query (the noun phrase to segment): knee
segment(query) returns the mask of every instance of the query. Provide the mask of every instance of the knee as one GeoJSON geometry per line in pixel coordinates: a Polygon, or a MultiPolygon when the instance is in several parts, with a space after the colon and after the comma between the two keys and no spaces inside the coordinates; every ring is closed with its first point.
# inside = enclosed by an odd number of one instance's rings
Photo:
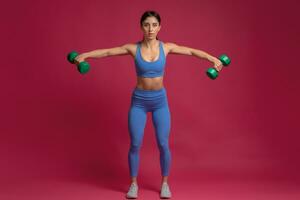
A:
{"type": "Polygon", "coordinates": [[[165,152],[165,151],[169,151],[169,146],[168,142],[159,142],[158,145],[159,150],[165,152]]]}
{"type": "Polygon", "coordinates": [[[141,144],[135,143],[131,143],[130,147],[130,151],[133,152],[138,152],[140,150],[141,146],[141,144]]]}

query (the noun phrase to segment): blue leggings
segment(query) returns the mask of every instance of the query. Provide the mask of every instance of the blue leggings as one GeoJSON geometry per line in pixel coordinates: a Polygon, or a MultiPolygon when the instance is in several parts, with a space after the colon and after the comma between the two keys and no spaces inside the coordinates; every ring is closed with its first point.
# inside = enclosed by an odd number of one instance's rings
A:
{"type": "Polygon", "coordinates": [[[147,117],[147,112],[152,112],[152,120],[155,130],[157,145],[160,152],[160,156],[161,176],[168,176],[170,167],[171,157],[168,140],[170,131],[170,114],[167,97],[166,90],[164,87],[158,90],[146,90],[140,89],[136,87],[133,92],[131,98],[131,105],[128,114],[128,126],[130,137],[130,148],[128,154],[128,161],[130,173],[131,177],[136,177],[138,175],[139,163],[139,153],[142,143],[147,117]]]}

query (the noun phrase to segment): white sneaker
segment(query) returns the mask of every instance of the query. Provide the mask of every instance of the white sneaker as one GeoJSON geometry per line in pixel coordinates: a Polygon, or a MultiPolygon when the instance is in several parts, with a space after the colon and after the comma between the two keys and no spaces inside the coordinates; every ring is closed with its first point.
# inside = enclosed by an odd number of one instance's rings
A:
{"type": "Polygon", "coordinates": [[[127,198],[133,199],[138,197],[138,185],[135,183],[131,183],[129,190],[126,195],[126,199],[127,198]]]}
{"type": "Polygon", "coordinates": [[[160,198],[171,198],[171,193],[168,185],[165,181],[162,185],[161,189],[160,198]]]}

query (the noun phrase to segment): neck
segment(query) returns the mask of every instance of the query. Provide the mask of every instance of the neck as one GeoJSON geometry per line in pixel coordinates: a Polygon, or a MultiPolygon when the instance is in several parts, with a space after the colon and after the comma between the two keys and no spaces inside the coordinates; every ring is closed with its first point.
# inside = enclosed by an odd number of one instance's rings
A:
{"type": "Polygon", "coordinates": [[[142,42],[147,48],[155,48],[157,44],[157,40],[158,41],[155,37],[155,39],[150,39],[144,38],[142,42]]]}

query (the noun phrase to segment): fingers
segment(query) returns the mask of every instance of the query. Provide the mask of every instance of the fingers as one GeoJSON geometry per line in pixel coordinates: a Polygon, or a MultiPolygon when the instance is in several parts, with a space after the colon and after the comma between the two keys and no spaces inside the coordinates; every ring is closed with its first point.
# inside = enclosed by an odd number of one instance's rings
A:
{"type": "Polygon", "coordinates": [[[222,65],[216,65],[214,66],[215,68],[218,72],[221,71],[222,67],[222,65]]]}
{"type": "Polygon", "coordinates": [[[79,62],[75,57],[74,62],[75,64],[79,64],[79,62]]]}
{"type": "Polygon", "coordinates": [[[77,55],[77,58],[76,56],[74,60],[76,64],[80,64],[78,63],[82,62],[82,60],[79,55],[78,57],[77,55]]]}

